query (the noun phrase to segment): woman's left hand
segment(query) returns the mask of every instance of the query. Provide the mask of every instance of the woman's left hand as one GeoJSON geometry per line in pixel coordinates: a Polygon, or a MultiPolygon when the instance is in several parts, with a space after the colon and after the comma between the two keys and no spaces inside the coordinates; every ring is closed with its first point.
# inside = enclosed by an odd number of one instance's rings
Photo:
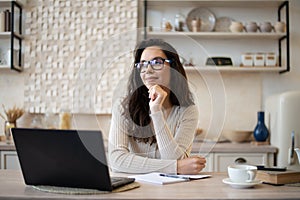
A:
{"type": "Polygon", "coordinates": [[[150,100],[149,104],[151,112],[153,113],[154,112],[160,111],[162,109],[162,105],[167,96],[167,92],[160,86],[158,85],[154,85],[150,87],[148,93],[149,91],[149,96],[150,100]]]}
{"type": "Polygon", "coordinates": [[[205,168],[206,161],[205,157],[199,156],[191,156],[191,157],[180,160],[177,161],[177,173],[180,174],[197,174],[202,170],[205,168]]]}

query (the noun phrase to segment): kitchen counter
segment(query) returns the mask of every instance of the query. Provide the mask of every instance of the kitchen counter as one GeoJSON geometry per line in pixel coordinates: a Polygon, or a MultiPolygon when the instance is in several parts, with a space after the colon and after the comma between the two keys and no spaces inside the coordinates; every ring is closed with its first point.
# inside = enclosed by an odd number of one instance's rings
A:
{"type": "MultiPolygon", "coordinates": [[[[202,152],[215,153],[213,152],[226,153],[234,153],[238,152],[239,153],[277,153],[277,148],[273,146],[269,145],[254,145],[248,142],[249,143],[237,143],[223,142],[219,143],[211,142],[195,142],[193,143],[192,152],[196,153],[200,151],[202,152]]],[[[5,150],[15,150],[15,148],[14,144],[6,144],[6,142],[1,141],[0,144],[0,151],[5,150]]]]}
{"type": "MultiPolygon", "coordinates": [[[[193,145],[191,155],[201,155],[206,157],[207,162],[205,170],[207,172],[223,172],[227,170],[227,166],[232,163],[236,162],[237,160],[245,162],[256,165],[264,165],[271,166],[275,165],[275,159],[277,151],[277,148],[269,145],[263,145],[257,146],[250,143],[236,143],[224,142],[220,143],[204,142],[195,142],[193,145]]],[[[1,156],[0,161],[0,169],[20,169],[17,155],[15,151],[15,146],[12,144],[9,145],[4,142],[0,142],[0,152],[1,156]]]]}
{"type": "Polygon", "coordinates": [[[14,144],[8,144],[4,141],[0,141],[0,151],[14,151],[15,149],[15,148],[14,144]]]}
{"type": "MultiPolygon", "coordinates": [[[[0,199],[39,199],[43,200],[50,199],[115,199],[158,199],[162,200],[167,199],[243,199],[273,199],[300,199],[300,187],[290,186],[275,186],[267,184],[262,184],[256,185],[252,188],[240,189],[233,188],[229,185],[223,183],[222,180],[227,177],[227,173],[210,173],[212,177],[205,179],[191,181],[166,185],[158,185],[140,182],[141,186],[135,189],[118,193],[111,193],[92,195],[71,195],[57,194],[38,191],[31,187],[25,185],[20,171],[16,170],[0,170],[0,199]]],[[[123,174],[124,177],[127,174],[123,174]]]]}
{"type": "Polygon", "coordinates": [[[276,147],[269,145],[256,145],[249,142],[243,143],[220,142],[219,142],[194,142],[192,148],[192,152],[195,153],[199,152],[216,153],[267,153],[277,153],[278,149],[276,147]]]}

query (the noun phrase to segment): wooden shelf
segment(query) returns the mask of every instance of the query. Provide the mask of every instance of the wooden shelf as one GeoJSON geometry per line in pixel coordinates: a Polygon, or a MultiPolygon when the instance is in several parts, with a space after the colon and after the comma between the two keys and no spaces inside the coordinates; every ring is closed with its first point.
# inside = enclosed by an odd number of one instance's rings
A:
{"type": "MultiPolygon", "coordinates": [[[[278,59],[278,66],[266,67],[261,66],[249,67],[242,67],[238,66],[226,67],[220,66],[216,67],[198,66],[195,70],[208,71],[216,70],[221,71],[244,72],[277,72],[282,73],[290,71],[290,48],[289,44],[290,40],[289,21],[289,5],[288,1],[280,0],[212,0],[190,0],[186,1],[176,0],[146,0],[144,4],[144,29],[139,33],[146,38],[161,38],[165,40],[169,40],[177,44],[181,42],[190,40],[196,43],[202,43],[208,48],[210,52],[214,51],[209,44],[211,44],[220,47],[216,52],[216,54],[221,55],[223,50],[224,55],[232,54],[236,55],[253,50],[265,52],[270,51],[277,51],[278,59]],[[282,21],[286,22],[286,32],[280,33],[274,31],[266,33],[258,31],[254,33],[242,31],[237,33],[229,32],[191,32],[187,31],[183,32],[177,32],[173,30],[169,32],[164,32],[161,28],[157,20],[161,20],[161,16],[168,16],[165,12],[170,10],[168,14],[173,15],[176,10],[185,9],[198,8],[196,7],[211,8],[217,10],[224,10],[225,16],[230,17],[230,12],[238,13],[240,14],[245,11],[245,15],[249,15],[250,17],[257,14],[251,12],[251,10],[256,10],[260,13],[267,12],[265,13],[271,16],[277,12],[277,18],[273,20],[282,21]],[[232,43],[235,45],[234,50],[230,51],[225,46],[232,43]],[[241,48],[236,48],[239,44],[241,48]],[[152,21],[148,21],[151,17],[152,21]],[[153,29],[149,29],[151,25],[153,29]],[[249,43],[249,47],[245,46],[249,43]],[[235,12],[231,10],[238,10],[235,12]],[[285,17],[280,16],[284,14],[285,17]]],[[[238,63],[237,57],[233,57],[233,63],[238,63]]],[[[186,70],[193,71],[189,69],[186,70]]]]}
{"type": "Polygon", "coordinates": [[[22,24],[23,15],[23,11],[22,13],[24,3],[26,3],[26,0],[0,0],[0,7],[4,10],[8,10],[10,13],[10,20],[9,29],[5,29],[5,30],[9,30],[11,31],[0,32],[0,39],[4,41],[1,45],[8,49],[11,49],[10,60],[11,64],[10,62],[7,66],[5,65],[0,66],[0,68],[5,69],[11,69],[20,72],[22,71],[23,60],[22,57],[22,52],[23,48],[22,45],[24,37],[22,34],[23,25],[22,24]],[[13,50],[13,49],[17,49],[18,51],[18,55],[14,55],[13,50]],[[11,41],[8,44],[7,41],[11,41]]]}
{"type": "MultiPolygon", "coordinates": [[[[0,69],[10,69],[12,68],[8,65],[0,65],[0,69]]],[[[17,71],[21,71],[24,69],[20,66],[18,66],[14,65],[14,67],[17,71]]]]}
{"type": "MultiPolygon", "coordinates": [[[[10,39],[11,33],[12,32],[0,32],[0,38],[4,39],[5,38],[10,39]]],[[[22,39],[24,39],[24,36],[18,33],[14,32],[14,35],[19,38],[22,39]]]]}
{"type": "Polygon", "coordinates": [[[286,33],[273,33],[275,32],[268,33],[264,33],[258,32],[254,33],[240,32],[242,33],[222,32],[178,32],[172,31],[174,32],[147,32],[147,36],[150,37],[173,37],[171,36],[178,37],[191,37],[195,38],[212,39],[238,39],[236,40],[243,39],[272,39],[277,40],[286,36],[286,33]]]}
{"type": "Polygon", "coordinates": [[[231,66],[216,66],[218,67],[212,66],[185,66],[184,69],[185,69],[187,73],[192,72],[200,71],[201,73],[202,71],[209,72],[213,72],[217,71],[222,72],[279,72],[285,70],[285,68],[276,66],[267,66],[269,67],[263,66],[249,67],[231,66]]]}
{"type": "Polygon", "coordinates": [[[11,7],[11,2],[16,2],[22,6],[24,6],[24,5],[26,2],[26,0],[0,0],[0,7],[11,7]]]}
{"type": "Polygon", "coordinates": [[[226,6],[237,7],[277,7],[281,5],[284,1],[284,0],[233,0],[205,0],[194,0],[190,1],[174,0],[147,0],[148,6],[164,6],[169,5],[174,7],[175,6],[197,6],[208,7],[206,6],[215,7],[222,7],[226,6]]]}

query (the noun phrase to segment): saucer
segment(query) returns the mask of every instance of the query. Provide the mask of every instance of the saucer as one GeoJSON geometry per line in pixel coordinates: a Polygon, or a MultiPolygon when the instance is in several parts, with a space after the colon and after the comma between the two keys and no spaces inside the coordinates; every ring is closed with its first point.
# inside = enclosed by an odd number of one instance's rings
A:
{"type": "Polygon", "coordinates": [[[253,180],[252,182],[238,183],[232,182],[230,178],[225,178],[224,180],[223,178],[223,183],[228,184],[232,187],[235,188],[239,188],[239,189],[243,188],[247,188],[254,187],[254,186],[262,183],[262,181],[260,180],[253,180]]]}

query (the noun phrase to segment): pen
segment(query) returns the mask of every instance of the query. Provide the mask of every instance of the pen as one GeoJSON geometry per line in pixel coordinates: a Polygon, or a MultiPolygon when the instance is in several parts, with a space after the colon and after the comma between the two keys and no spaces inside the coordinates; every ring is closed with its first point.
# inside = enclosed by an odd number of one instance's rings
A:
{"type": "Polygon", "coordinates": [[[172,178],[176,178],[190,180],[190,178],[188,177],[175,175],[165,174],[159,174],[160,176],[172,178]]]}

